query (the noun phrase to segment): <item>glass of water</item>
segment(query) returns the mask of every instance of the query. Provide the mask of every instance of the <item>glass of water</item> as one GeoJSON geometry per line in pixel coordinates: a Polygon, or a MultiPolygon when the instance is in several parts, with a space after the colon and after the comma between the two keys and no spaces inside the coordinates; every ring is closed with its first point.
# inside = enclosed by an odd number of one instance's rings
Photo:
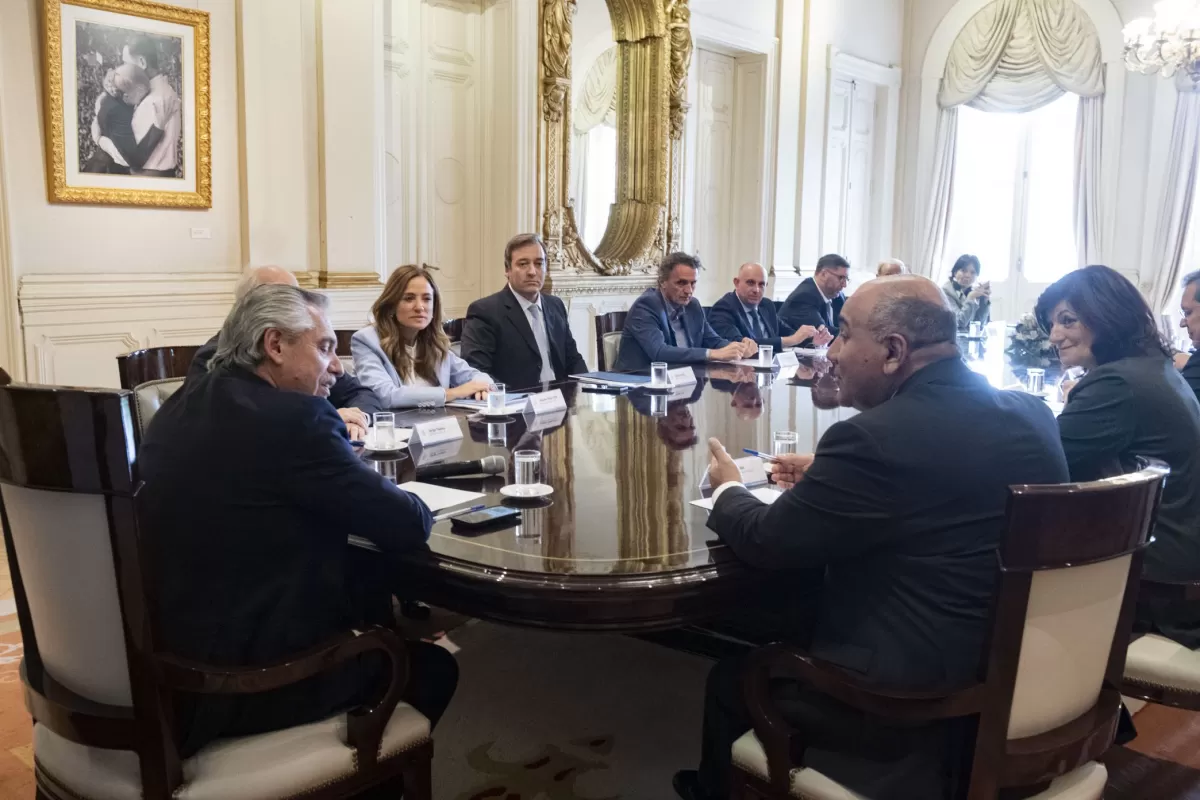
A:
{"type": "Polygon", "coordinates": [[[650,384],[651,388],[669,388],[670,384],[668,374],[668,364],[664,362],[653,362],[650,366],[651,373],[650,374],[651,379],[650,384]]]}
{"type": "Polygon", "coordinates": [[[758,348],[758,365],[764,367],[769,367],[773,365],[773,360],[774,354],[772,345],[760,345],[758,348]]]}
{"type": "Polygon", "coordinates": [[[518,488],[518,493],[522,493],[538,483],[541,461],[541,452],[534,450],[518,450],[513,453],[514,473],[514,483],[518,488]]]}
{"type": "Polygon", "coordinates": [[[378,412],[373,415],[374,439],[374,450],[394,450],[396,445],[395,428],[395,416],[393,412],[378,412]]]}
{"type": "Polygon", "coordinates": [[[972,321],[969,325],[969,335],[973,337],[977,337],[982,335],[982,323],[979,321],[972,321]]]}
{"type": "Polygon", "coordinates": [[[1038,368],[1029,368],[1027,371],[1026,386],[1028,393],[1039,394],[1044,391],[1044,379],[1045,373],[1044,369],[1038,368]]]}
{"type": "Polygon", "coordinates": [[[778,456],[788,454],[795,454],[797,451],[798,436],[796,432],[786,431],[779,431],[774,433],[773,442],[773,455],[778,456]]]}
{"type": "Polygon", "coordinates": [[[505,413],[506,405],[506,386],[502,383],[494,383],[490,385],[486,408],[488,415],[501,415],[505,413]]]}

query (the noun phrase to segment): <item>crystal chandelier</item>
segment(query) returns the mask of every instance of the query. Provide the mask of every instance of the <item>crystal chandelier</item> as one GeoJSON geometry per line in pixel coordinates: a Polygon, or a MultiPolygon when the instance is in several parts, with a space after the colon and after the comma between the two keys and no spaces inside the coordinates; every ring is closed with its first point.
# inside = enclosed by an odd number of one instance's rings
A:
{"type": "Polygon", "coordinates": [[[1124,50],[1125,62],[1129,69],[1142,73],[1159,72],[1168,79],[1183,70],[1195,82],[1200,81],[1200,0],[1164,0],[1155,4],[1153,18],[1147,17],[1134,20],[1124,28],[1124,50]]]}

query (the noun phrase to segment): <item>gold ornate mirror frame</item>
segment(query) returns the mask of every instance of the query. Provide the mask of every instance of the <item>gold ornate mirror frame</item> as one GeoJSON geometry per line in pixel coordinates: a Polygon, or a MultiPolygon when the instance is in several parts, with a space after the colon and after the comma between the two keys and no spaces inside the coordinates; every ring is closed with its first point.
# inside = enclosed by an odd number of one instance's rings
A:
{"type": "Polygon", "coordinates": [[[664,253],[678,249],[683,148],[681,140],[687,111],[686,82],[692,51],[689,0],[606,0],[619,53],[617,119],[617,189],[604,237],[593,254],[579,236],[570,190],[572,102],[571,91],[572,28],[577,0],[542,0],[540,58],[542,113],[540,123],[543,214],[542,230],[551,275],[629,275],[651,273],[664,253]]]}

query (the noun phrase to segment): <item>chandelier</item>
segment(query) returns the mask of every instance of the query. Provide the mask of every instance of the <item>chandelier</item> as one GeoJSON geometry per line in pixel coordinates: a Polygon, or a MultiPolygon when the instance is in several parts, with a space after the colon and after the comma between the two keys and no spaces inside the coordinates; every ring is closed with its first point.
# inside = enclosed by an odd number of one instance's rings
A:
{"type": "Polygon", "coordinates": [[[1159,72],[1168,79],[1182,70],[1195,82],[1200,81],[1200,0],[1164,0],[1154,5],[1154,16],[1136,19],[1124,28],[1124,55],[1127,68],[1142,73],[1159,72]]]}

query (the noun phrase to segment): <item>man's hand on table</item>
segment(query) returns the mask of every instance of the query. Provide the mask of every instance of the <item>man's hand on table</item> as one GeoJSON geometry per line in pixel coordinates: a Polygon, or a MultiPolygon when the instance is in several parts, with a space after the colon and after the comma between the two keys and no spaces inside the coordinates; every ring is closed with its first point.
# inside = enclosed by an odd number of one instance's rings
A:
{"type": "Polygon", "coordinates": [[[361,441],[365,440],[369,423],[367,416],[364,412],[357,408],[349,408],[338,409],[338,414],[346,425],[349,435],[350,441],[361,441]]]}

